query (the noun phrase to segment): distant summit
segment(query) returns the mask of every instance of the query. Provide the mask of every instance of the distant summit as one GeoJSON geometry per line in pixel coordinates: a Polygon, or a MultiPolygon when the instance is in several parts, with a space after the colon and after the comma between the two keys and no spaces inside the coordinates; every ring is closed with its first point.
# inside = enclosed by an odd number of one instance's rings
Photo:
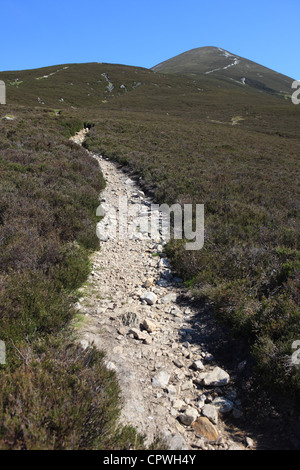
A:
{"type": "Polygon", "coordinates": [[[291,94],[291,86],[293,79],[263,66],[218,47],[201,47],[183,53],[161,63],[153,67],[152,70],[160,73],[198,75],[209,76],[234,83],[240,86],[248,86],[253,87],[262,91],[284,94],[291,94]]]}

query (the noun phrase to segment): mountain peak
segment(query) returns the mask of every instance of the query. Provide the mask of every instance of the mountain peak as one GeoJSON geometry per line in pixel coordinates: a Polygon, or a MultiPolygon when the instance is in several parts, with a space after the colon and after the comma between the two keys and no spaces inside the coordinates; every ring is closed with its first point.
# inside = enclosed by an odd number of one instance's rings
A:
{"type": "Polygon", "coordinates": [[[248,86],[253,87],[261,91],[283,94],[290,94],[293,79],[254,62],[239,56],[220,47],[210,46],[206,46],[189,50],[153,67],[152,70],[161,73],[172,73],[190,75],[211,76],[241,86],[248,86]]]}

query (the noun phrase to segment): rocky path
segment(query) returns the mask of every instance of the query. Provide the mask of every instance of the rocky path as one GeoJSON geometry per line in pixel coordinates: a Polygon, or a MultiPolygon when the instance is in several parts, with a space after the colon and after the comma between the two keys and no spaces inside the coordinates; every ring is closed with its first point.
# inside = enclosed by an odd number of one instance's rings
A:
{"type": "MultiPolygon", "coordinates": [[[[82,296],[77,307],[84,320],[80,330],[81,344],[85,347],[92,343],[105,352],[107,367],[115,370],[124,399],[122,422],[133,425],[139,432],[145,435],[147,445],[157,436],[163,437],[169,450],[223,450],[255,448],[255,442],[246,435],[237,436],[230,433],[223,422],[229,414],[239,419],[243,412],[240,405],[239,394],[229,373],[217,363],[205,337],[205,321],[197,318],[197,312],[190,303],[181,301],[184,290],[179,279],[173,277],[168,261],[163,254],[164,239],[160,236],[157,240],[145,240],[137,235],[129,240],[114,239],[104,235],[100,244],[100,250],[93,255],[93,270],[86,285],[82,290],[82,296]]],[[[119,196],[127,197],[129,206],[136,205],[146,214],[152,201],[146,197],[137,185],[114,163],[94,153],[108,186],[101,195],[101,204],[107,215],[101,224],[112,224],[111,209],[119,206],[119,196]]],[[[85,134],[84,130],[72,139],[81,144],[85,134]]]]}

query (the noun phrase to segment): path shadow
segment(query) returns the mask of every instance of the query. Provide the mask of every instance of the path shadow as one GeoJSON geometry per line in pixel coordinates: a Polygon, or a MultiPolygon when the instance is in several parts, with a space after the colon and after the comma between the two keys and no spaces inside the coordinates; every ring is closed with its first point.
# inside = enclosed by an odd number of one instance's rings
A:
{"type": "Polygon", "coordinates": [[[235,418],[232,413],[222,416],[222,420],[230,433],[238,440],[248,436],[257,442],[257,450],[300,450],[300,410],[296,411],[295,404],[277,395],[271,391],[265,391],[259,383],[255,370],[255,363],[251,355],[250,346],[243,339],[234,337],[231,329],[216,319],[211,307],[205,301],[193,299],[188,292],[183,290],[176,303],[181,309],[190,308],[193,314],[187,317],[185,322],[189,326],[181,328],[180,333],[181,341],[190,343],[192,345],[197,345],[204,351],[211,353],[215,359],[209,364],[221,367],[229,373],[231,378],[230,384],[224,390],[224,396],[227,390],[234,388],[237,392],[240,403],[239,409],[244,413],[242,417],[235,418]]]}

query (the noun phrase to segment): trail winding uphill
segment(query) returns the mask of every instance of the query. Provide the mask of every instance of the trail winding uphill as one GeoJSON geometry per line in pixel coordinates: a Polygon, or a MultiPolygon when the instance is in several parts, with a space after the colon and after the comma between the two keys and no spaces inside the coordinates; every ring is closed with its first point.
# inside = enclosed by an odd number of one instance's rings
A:
{"type": "Polygon", "coordinates": [[[239,64],[240,63],[239,59],[235,58],[234,57],[234,62],[228,65],[221,68],[214,69],[210,71],[205,72],[205,74],[210,74],[217,71],[222,70],[227,70],[229,68],[239,64]]]}
{"type": "MultiPolygon", "coordinates": [[[[224,418],[230,414],[238,421],[243,414],[237,391],[229,374],[217,364],[212,354],[207,348],[207,339],[205,333],[205,316],[199,319],[195,310],[188,301],[180,301],[184,292],[179,279],[174,278],[170,270],[168,261],[162,254],[164,241],[161,237],[156,240],[145,240],[137,235],[132,239],[120,240],[104,236],[100,244],[100,250],[93,255],[93,270],[86,286],[82,290],[82,297],[77,306],[80,313],[84,315],[84,322],[80,329],[80,338],[83,348],[93,344],[106,353],[106,363],[108,368],[115,370],[124,400],[122,419],[123,424],[132,424],[138,431],[146,436],[146,443],[150,444],[156,436],[164,437],[168,450],[203,449],[247,449],[256,447],[254,441],[244,434],[233,435],[224,423],[224,418]]],[[[120,196],[126,197],[130,206],[137,205],[144,211],[148,211],[151,202],[131,179],[114,163],[98,155],[91,155],[98,160],[107,184],[105,191],[101,195],[101,207],[107,212],[102,224],[112,224],[111,209],[118,206],[120,196]]],[[[85,134],[84,130],[72,139],[81,144],[85,134]]]]}

